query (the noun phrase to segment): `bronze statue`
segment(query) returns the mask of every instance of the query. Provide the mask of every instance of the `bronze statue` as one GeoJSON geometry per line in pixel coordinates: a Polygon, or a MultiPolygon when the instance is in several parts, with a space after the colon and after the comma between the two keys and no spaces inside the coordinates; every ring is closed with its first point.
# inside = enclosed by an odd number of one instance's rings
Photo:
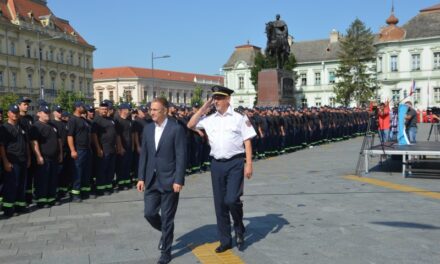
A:
{"type": "Polygon", "coordinates": [[[277,69],[282,69],[284,65],[288,59],[290,52],[290,46],[288,42],[288,28],[286,23],[282,20],[280,20],[280,15],[277,13],[275,21],[271,21],[266,24],[267,44],[265,52],[267,57],[268,56],[272,57],[276,56],[277,62],[277,69]]]}

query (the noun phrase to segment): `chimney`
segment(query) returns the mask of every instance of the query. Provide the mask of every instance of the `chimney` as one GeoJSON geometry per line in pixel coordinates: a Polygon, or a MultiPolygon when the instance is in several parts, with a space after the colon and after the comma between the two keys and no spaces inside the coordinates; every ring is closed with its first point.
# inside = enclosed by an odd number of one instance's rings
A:
{"type": "Polygon", "coordinates": [[[337,30],[333,29],[330,34],[330,43],[335,43],[339,41],[339,32],[337,30]]]}

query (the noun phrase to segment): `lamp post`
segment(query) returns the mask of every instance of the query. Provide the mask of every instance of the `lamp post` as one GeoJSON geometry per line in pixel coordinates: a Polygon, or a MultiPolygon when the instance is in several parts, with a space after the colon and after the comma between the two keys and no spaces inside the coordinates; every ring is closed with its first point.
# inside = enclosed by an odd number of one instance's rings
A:
{"type": "Polygon", "coordinates": [[[154,73],[154,60],[159,59],[165,58],[169,58],[172,56],[168,55],[158,56],[154,56],[154,54],[152,51],[151,56],[151,61],[152,77],[152,90],[154,91],[155,82],[154,73]]]}
{"type": "Polygon", "coordinates": [[[42,69],[41,62],[43,54],[41,47],[41,42],[51,40],[58,39],[62,38],[62,36],[58,36],[50,38],[42,39],[40,37],[40,33],[38,30],[37,34],[38,40],[38,70],[39,74],[40,92],[40,99],[43,100],[44,100],[44,86],[42,82],[42,75],[41,71],[42,69]]]}

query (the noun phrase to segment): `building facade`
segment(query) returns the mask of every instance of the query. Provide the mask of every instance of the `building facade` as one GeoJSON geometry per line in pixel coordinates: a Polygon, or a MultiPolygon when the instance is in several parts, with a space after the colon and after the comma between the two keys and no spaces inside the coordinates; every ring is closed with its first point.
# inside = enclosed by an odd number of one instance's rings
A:
{"type": "MultiPolygon", "coordinates": [[[[412,101],[415,107],[421,110],[440,105],[440,32],[437,26],[440,22],[440,4],[422,10],[414,17],[401,27],[397,26],[399,21],[394,15],[394,10],[386,21],[387,25],[383,27],[377,35],[374,44],[377,50],[377,59],[376,72],[378,87],[376,95],[378,101],[390,100],[395,105],[402,101],[412,101]],[[415,91],[410,97],[410,90],[415,82],[415,91]]],[[[335,73],[339,64],[338,53],[340,49],[339,42],[341,37],[337,31],[333,29],[329,39],[293,43],[291,49],[297,59],[298,65],[295,69],[298,78],[295,92],[296,100],[304,106],[319,106],[324,105],[337,106],[334,91],[334,83],[338,81],[335,77],[335,73]]],[[[370,69],[374,69],[373,65],[369,65],[370,69]]],[[[354,102],[350,105],[355,106],[354,102]]]]}
{"type": "MultiPolygon", "coordinates": [[[[385,25],[376,35],[374,44],[377,50],[377,65],[367,65],[377,77],[378,87],[375,99],[379,101],[391,100],[392,104],[397,104],[403,100],[411,100],[416,108],[421,110],[431,107],[440,107],[440,28],[440,4],[422,10],[414,17],[401,27],[397,26],[398,22],[393,10],[385,25]],[[415,82],[415,92],[410,96],[410,89],[415,82]]],[[[334,91],[334,84],[338,81],[335,75],[339,64],[338,54],[340,50],[340,41],[342,37],[337,30],[333,30],[328,39],[296,42],[291,43],[291,52],[296,56],[297,66],[294,70],[297,81],[294,94],[297,107],[326,105],[331,106],[339,106],[334,91]]],[[[255,53],[262,52],[260,48],[250,45],[244,45],[237,47],[223,68],[223,73],[225,77],[225,84],[236,91],[233,101],[234,105],[252,106],[256,93],[250,79],[250,73],[254,63],[255,53]]],[[[352,102],[351,107],[357,104],[352,102]]]]}
{"type": "Polygon", "coordinates": [[[396,104],[403,100],[408,100],[412,101],[415,108],[422,110],[433,106],[440,107],[440,31],[438,27],[440,23],[440,4],[427,8],[423,9],[414,17],[401,27],[397,26],[399,21],[394,15],[394,11],[386,21],[388,25],[381,30],[378,36],[378,40],[375,45],[377,49],[377,76],[380,87],[380,96],[382,101],[388,99],[392,101],[396,104]],[[409,97],[412,85],[415,84],[415,92],[409,97]]]}
{"type": "Polygon", "coordinates": [[[49,8],[46,1],[40,0],[0,0],[0,94],[13,93],[23,96],[27,96],[35,100],[42,98],[51,103],[61,88],[70,91],[80,92],[92,100],[92,88],[93,54],[95,48],[84,40],[66,20],[56,17],[49,8]]]}
{"type": "Polygon", "coordinates": [[[261,48],[249,44],[245,45],[237,46],[225,65],[223,66],[222,70],[224,77],[225,86],[233,90],[234,90],[231,100],[231,104],[235,106],[253,107],[257,93],[255,88],[251,80],[251,70],[254,65],[255,57],[257,53],[261,53],[261,48]]]}
{"type": "Polygon", "coordinates": [[[98,105],[102,100],[107,99],[117,102],[121,101],[132,102],[138,105],[150,101],[159,96],[165,96],[171,103],[190,105],[193,97],[195,88],[199,86],[202,90],[202,99],[207,100],[211,95],[211,87],[215,85],[223,85],[223,77],[191,73],[176,72],[156,69],[150,69],[131,67],[117,67],[115,68],[108,68],[96,69],[93,76],[93,87],[94,91],[95,105],[98,105]]]}

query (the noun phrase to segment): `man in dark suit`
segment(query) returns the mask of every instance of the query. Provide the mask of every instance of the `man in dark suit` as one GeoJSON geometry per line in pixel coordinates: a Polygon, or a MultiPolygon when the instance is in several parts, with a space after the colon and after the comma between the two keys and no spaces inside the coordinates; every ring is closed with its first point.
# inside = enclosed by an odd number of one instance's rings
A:
{"type": "Polygon", "coordinates": [[[168,108],[168,103],[166,99],[162,98],[155,98],[151,105],[151,115],[153,122],[146,125],[143,131],[141,150],[139,159],[138,180],[137,188],[140,192],[145,191],[144,197],[145,207],[144,215],[146,219],[152,227],[162,232],[162,236],[160,240],[159,247],[161,254],[158,264],[165,264],[171,262],[171,247],[173,239],[174,223],[174,219],[178,204],[179,192],[183,189],[186,164],[186,140],[184,128],[175,120],[167,118],[168,108]]]}

